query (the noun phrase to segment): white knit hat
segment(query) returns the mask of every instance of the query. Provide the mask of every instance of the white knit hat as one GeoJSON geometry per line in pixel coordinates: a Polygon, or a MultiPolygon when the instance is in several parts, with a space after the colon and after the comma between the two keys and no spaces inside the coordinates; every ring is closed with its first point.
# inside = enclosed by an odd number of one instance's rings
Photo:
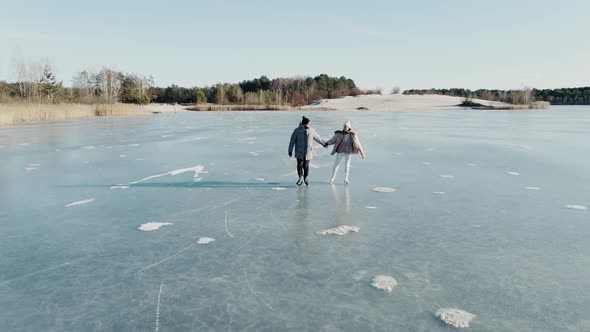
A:
{"type": "Polygon", "coordinates": [[[351,125],[351,121],[349,120],[348,119],[344,125],[345,129],[346,128],[352,129],[351,125]]]}

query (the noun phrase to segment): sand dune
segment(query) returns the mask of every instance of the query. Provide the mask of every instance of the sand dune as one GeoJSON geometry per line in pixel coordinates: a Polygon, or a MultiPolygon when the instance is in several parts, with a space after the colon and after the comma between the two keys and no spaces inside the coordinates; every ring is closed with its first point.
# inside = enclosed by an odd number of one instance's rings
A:
{"type": "MultiPolygon", "coordinates": [[[[334,99],[324,99],[319,101],[312,105],[304,106],[303,109],[318,109],[351,110],[363,107],[372,110],[438,110],[461,109],[464,107],[458,107],[465,99],[461,97],[457,97],[438,95],[362,95],[354,97],[346,97],[334,99]]],[[[483,105],[498,106],[507,105],[503,103],[475,99],[473,101],[483,105]]]]}

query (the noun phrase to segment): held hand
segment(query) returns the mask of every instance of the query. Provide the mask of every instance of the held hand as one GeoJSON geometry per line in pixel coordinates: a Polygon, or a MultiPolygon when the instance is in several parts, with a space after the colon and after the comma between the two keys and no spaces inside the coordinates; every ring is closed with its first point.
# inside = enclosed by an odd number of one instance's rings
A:
{"type": "Polygon", "coordinates": [[[290,152],[288,153],[289,157],[292,157],[292,152],[290,152]]]}

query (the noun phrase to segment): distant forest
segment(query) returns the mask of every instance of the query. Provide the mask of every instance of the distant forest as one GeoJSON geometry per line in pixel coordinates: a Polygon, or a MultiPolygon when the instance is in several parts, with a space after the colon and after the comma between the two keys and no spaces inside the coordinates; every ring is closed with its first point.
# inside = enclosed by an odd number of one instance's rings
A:
{"type": "Polygon", "coordinates": [[[277,105],[303,106],[320,99],[333,98],[371,93],[376,91],[363,91],[358,88],[352,79],[344,77],[332,77],[324,74],[313,77],[301,77],[268,79],[265,75],[251,80],[246,80],[236,84],[228,83],[220,83],[212,86],[185,88],[173,85],[166,88],[154,87],[150,90],[154,102],[163,103],[203,104],[208,103],[220,104],[277,105]]]}
{"type": "Polygon", "coordinates": [[[152,102],[161,103],[200,104],[210,103],[216,104],[273,105],[302,106],[321,99],[381,92],[377,90],[360,90],[352,79],[344,77],[333,77],[323,74],[313,77],[299,77],[270,79],[265,76],[236,83],[220,83],[210,86],[185,88],[175,85],[167,87],[155,87],[152,77],[130,74],[107,68],[98,71],[84,70],[73,76],[72,87],[65,87],[62,81],[57,80],[54,69],[48,64],[43,65],[16,61],[18,78],[14,83],[0,81],[0,102],[70,103],[93,104],[111,104],[120,102],[124,103],[145,104],[152,102]]]}
{"type": "Polygon", "coordinates": [[[580,87],[578,88],[544,89],[536,89],[526,88],[522,90],[494,90],[486,89],[472,90],[459,88],[445,89],[413,89],[404,91],[403,94],[433,94],[454,96],[468,98],[466,99],[474,98],[495,101],[500,101],[515,104],[527,104],[536,101],[545,101],[555,105],[590,105],[590,87],[580,87]]]}

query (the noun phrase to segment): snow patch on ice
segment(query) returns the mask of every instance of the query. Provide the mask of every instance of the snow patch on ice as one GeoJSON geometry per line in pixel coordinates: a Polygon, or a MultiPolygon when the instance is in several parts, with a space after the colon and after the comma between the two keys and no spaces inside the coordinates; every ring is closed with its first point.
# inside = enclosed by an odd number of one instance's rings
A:
{"type": "Polygon", "coordinates": [[[186,139],[185,142],[192,141],[208,140],[208,137],[191,137],[193,138],[186,139]]]}
{"type": "Polygon", "coordinates": [[[126,185],[114,185],[116,186],[111,186],[110,189],[129,189],[130,187],[126,185]]]}
{"type": "Polygon", "coordinates": [[[432,192],[432,194],[443,195],[447,193],[440,191],[434,191],[436,192],[432,192]]]}
{"type": "Polygon", "coordinates": [[[21,143],[18,145],[25,147],[27,147],[31,145],[28,143],[21,143]]]}
{"type": "Polygon", "coordinates": [[[140,144],[128,144],[129,147],[136,147],[140,146],[140,144]]]}
{"type": "Polygon", "coordinates": [[[453,175],[441,175],[438,177],[442,178],[447,179],[453,179],[456,177],[453,175]]]}
{"type": "Polygon", "coordinates": [[[198,244],[208,244],[215,241],[215,239],[207,237],[200,237],[197,241],[198,244]]]}
{"type": "Polygon", "coordinates": [[[391,292],[395,286],[399,285],[398,284],[397,280],[391,276],[387,275],[377,275],[372,279],[371,286],[377,289],[383,290],[389,292],[391,292]]]}
{"type": "Polygon", "coordinates": [[[582,210],[587,210],[587,207],[583,205],[579,205],[567,204],[569,205],[565,205],[564,207],[569,209],[582,210]]]}
{"type": "Polygon", "coordinates": [[[435,316],[442,320],[445,323],[456,328],[465,328],[469,327],[470,322],[477,316],[466,311],[454,308],[442,308],[436,311],[435,316]]]}
{"type": "Polygon", "coordinates": [[[472,163],[466,165],[473,167],[479,166],[477,165],[479,164],[472,163]]]}
{"type": "Polygon", "coordinates": [[[377,207],[375,206],[365,206],[366,209],[377,209],[377,207]]]}
{"type": "Polygon", "coordinates": [[[142,224],[138,228],[138,230],[145,231],[152,231],[157,230],[162,227],[165,226],[169,225],[173,225],[173,223],[163,222],[150,222],[142,224]]]}
{"type": "Polygon", "coordinates": [[[360,228],[356,226],[352,226],[342,225],[344,226],[340,226],[333,228],[317,231],[316,234],[323,235],[337,235],[342,236],[347,234],[350,232],[359,232],[360,228]]]}
{"type": "Polygon", "coordinates": [[[130,185],[136,184],[142,182],[152,179],[161,177],[166,176],[173,176],[184,173],[189,172],[194,172],[193,181],[194,182],[199,182],[202,178],[198,176],[201,174],[207,174],[207,171],[204,170],[204,166],[200,165],[196,166],[182,169],[179,169],[168,172],[161,174],[149,176],[140,180],[135,181],[133,182],[129,182],[130,185]]]}
{"type": "Polygon", "coordinates": [[[64,206],[64,207],[68,207],[81,205],[91,203],[97,200],[94,198],[89,198],[91,199],[87,199],[70,203],[64,206]]]}
{"type": "Polygon", "coordinates": [[[504,173],[511,175],[518,176],[520,175],[520,173],[513,171],[508,171],[504,173]]]}
{"type": "Polygon", "coordinates": [[[376,187],[372,189],[371,190],[371,191],[381,193],[389,193],[397,191],[397,189],[388,187],[376,187]]]}
{"type": "Polygon", "coordinates": [[[123,154],[118,157],[122,158],[126,158],[128,156],[123,154]]]}
{"type": "Polygon", "coordinates": [[[25,167],[24,170],[27,171],[33,171],[38,169],[35,167],[25,167]]]}
{"type": "Polygon", "coordinates": [[[529,190],[538,191],[542,189],[539,187],[534,187],[528,186],[530,187],[524,187],[525,190],[529,190]]]}
{"type": "Polygon", "coordinates": [[[161,135],[162,138],[172,137],[176,135],[161,135]]]}
{"type": "Polygon", "coordinates": [[[426,165],[430,165],[433,163],[431,162],[425,161],[423,162],[422,163],[422,164],[426,165]]]}
{"type": "Polygon", "coordinates": [[[259,153],[255,152],[249,152],[250,155],[255,156],[259,156],[259,153]]]}
{"type": "Polygon", "coordinates": [[[26,166],[33,167],[39,167],[42,165],[40,164],[29,164],[26,166]]]}
{"type": "Polygon", "coordinates": [[[281,187],[274,187],[270,189],[277,191],[282,191],[287,190],[287,188],[281,187]]]}
{"type": "Polygon", "coordinates": [[[255,180],[261,182],[265,181],[265,179],[263,178],[255,178],[255,180]]]}
{"type": "Polygon", "coordinates": [[[85,147],[81,147],[81,149],[87,149],[85,150],[95,149],[95,146],[83,146],[85,147]]]}

